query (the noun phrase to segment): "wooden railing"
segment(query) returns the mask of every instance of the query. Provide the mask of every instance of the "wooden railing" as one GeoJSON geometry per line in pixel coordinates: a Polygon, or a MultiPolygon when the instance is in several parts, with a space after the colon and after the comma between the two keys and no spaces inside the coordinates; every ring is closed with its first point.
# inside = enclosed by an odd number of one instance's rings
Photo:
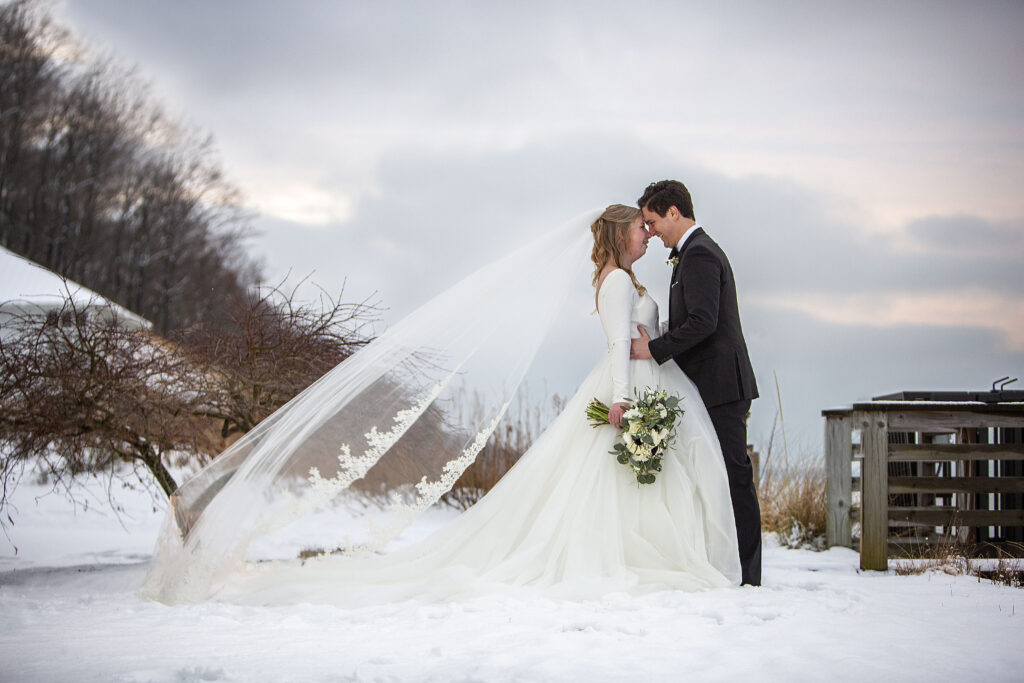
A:
{"type": "Polygon", "coordinates": [[[870,401],[844,409],[825,410],[825,456],[827,475],[827,544],[857,547],[856,527],[858,521],[861,568],[886,571],[890,549],[916,544],[955,540],[966,542],[1018,540],[1024,530],[1024,447],[1020,438],[1024,431],[1024,403],[941,402],[923,401],[870,401]]]}

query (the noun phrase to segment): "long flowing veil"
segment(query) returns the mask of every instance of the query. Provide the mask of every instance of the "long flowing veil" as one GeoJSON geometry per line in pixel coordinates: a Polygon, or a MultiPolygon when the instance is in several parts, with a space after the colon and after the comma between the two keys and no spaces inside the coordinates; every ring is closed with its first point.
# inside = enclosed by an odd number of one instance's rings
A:
{"type": "Polygon", "coordinates": [[[329,531],[331,538],[312,541],[318,548],[356,554],[379,551],[425,509],[437,501],[473,461],[505,413],[571,283],[583,277],[591,240],[588,227],[600,211],[583,214],[482,268],[422,306],[314,383],[216,458],[172,495],[167,518],[141,591],[148,597],[169,603],[201,601],[215,595],[226,576],[250,560],[274,557],[274,541],[286,527],[301,539],[304,526],[329,531]]]}

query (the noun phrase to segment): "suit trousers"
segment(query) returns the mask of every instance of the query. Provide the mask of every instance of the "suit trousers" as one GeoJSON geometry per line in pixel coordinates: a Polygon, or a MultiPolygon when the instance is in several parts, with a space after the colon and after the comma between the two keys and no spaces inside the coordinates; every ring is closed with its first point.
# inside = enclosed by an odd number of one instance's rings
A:
{"type": "Polygon", "coordinates": [[[751,462],[747,454],[746,416],[751,404],[749,399],[719,405],[709,408],[708,412],[718,437],[726,466],[736,525],[743,584],[759,586],[761,582],[761,529],[760,510],[751,462]]]}

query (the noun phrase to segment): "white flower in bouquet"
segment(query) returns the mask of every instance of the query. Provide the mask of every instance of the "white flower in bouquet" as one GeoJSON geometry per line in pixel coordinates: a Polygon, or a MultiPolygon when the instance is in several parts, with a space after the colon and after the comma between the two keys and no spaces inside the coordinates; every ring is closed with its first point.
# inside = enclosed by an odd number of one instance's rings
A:
{"type": "MultiPolygon", "coordinates": [[[[638,393],[633,405],[624,412],[620,427],[623,433],[611,452],[619,463],[629,466],[635,474],[640,485],[655,482],[656,473],[661,471],[663,454],[674,441],[676,420],[684,414],[678,397],[668,395],[667,391],[647,388],[642,394],[638,393]]],[[[595,397],[587,406],[586,414],[594,428],[609,423],[609,408],[595,397]]]]}

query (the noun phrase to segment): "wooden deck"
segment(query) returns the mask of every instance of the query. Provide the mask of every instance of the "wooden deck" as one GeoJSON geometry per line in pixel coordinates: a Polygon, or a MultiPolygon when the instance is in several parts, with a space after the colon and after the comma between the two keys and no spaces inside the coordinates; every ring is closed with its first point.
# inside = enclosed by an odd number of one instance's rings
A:
{"type": "Polygon", "coordinates": [[[827,475],[827,544],[859,547],[862,569],[886,570],[891,549],[954,540],[966,543],[1001,543],[1009,547],[1024,548],[1024,487],[1024,402],[877,400],[853,404],[850,408],[825,410],[825,456],[827,475]]]}

